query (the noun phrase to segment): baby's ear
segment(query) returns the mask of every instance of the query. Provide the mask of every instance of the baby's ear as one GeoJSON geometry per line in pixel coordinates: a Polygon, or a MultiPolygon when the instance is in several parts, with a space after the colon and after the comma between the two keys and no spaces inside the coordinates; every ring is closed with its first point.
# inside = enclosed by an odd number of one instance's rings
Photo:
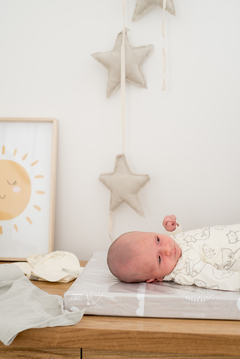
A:
{"type": "Polygon", "coordinates": [[[162,282],[163,281],[163,277],[161,278],[150,279],[146,280],[146,283],[158,282],[162,282]]]}
{"type": "Polygon", "coordinates": [[[156,279],[150,279],[146,280],[146,283],[151,283],[156,281],[156,279]]]}

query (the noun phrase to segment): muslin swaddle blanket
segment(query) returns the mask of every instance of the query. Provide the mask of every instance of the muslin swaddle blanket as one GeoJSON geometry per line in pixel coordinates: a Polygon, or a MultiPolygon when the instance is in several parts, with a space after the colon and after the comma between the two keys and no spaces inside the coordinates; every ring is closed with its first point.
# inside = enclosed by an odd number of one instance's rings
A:
{"type": "Polygon", "coordinates": [[[51,295],[43,291],[31,283],[29,280],[18,267],[12,264],[2,264],[0,267],[0,339],[6,346],[12,343],[18,333],[30,328],[37,328],[72,325],[76,324],[82,317],[85,310],[71,312],[67,310],[63,309],[63,297],[56,295],[51,295]]]}

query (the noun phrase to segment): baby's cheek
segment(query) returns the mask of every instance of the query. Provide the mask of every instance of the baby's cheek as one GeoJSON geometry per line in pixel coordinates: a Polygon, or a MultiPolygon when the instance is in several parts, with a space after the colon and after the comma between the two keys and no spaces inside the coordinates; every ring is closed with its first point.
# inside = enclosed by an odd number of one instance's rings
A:
{"type": "Polygon", "coordinates": [[[14,186],[13,189],[14,194],[15,193],[19,193],[21,189],[20,187],[14,186]]]}

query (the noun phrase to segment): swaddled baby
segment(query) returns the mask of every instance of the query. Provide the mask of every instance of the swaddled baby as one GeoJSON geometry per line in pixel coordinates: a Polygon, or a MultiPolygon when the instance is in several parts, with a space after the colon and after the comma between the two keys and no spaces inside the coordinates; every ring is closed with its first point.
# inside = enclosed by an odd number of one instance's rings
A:
{"type": "Polygon", "coordinates": [[[240,225],[218,226],[205,228],[186,232],[182,232],[176,220],[176,216],[172,215],[164,217],[163,226],[169,234],[163,234],[148,232],[131,232],[123,234],[114,241],[110,247],[108,253],[108,266],[113,275],[125,282],[139,282],[174,281],[179,284],[188,285],[194,285],[211,289],[231,290],[240,291],[240,225]]]}

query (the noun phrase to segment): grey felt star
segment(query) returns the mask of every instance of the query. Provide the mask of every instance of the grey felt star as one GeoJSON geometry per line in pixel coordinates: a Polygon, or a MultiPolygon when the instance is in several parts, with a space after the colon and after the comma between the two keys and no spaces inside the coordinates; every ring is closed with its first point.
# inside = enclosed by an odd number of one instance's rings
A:
{"type": "Polygon", "coordinates": [[[116,156],[116,160],[114,169],[114,173],[102,174],[100,175],[99,180],[111,191],[110,208],[110,213],[116,210],[121,203],[125,202],[139,214],[139,215],[144,217],[144,213],[140,202],[138,196],[138,192],[150,181],[150,177],[147,175],[138,175],[131,172],[129,168],[124,154],[116,156]]]}
{"type": "MultiPolygon", "coordinates": [[[[132,47],[129,42],[127,34],[128,29],[126,29],[125,38],[125,65],[126,81],[130,82],[140,87],[147,88],[146,81],[141,69],[141,66],[144,60],[152,53],[153,49],[153,45],[144,46],[138,47],[132,47]]],[[[117,37],[113,50],[106,52],[100,53],[100,52],[92,54],[93,57],[105,67],[108,71],[107,97],[110,97],[114,90],[120,85],[121,81],[121,54],[122,36],[123,36],[121,31],[117,37]]]]}
{"type": "MultiPolygon", "coordinates": [[[[138,19],[142,16],[149,10],[153,7],[155,6],[161,8],[163,8],[163,0],[138,0],[136,5],[132,20],[134,21],[138,19]]],[[[167,0],[166,7],[166,9],[170,14],[175,15],[175,8],[173,0],[167,0]]]]}

